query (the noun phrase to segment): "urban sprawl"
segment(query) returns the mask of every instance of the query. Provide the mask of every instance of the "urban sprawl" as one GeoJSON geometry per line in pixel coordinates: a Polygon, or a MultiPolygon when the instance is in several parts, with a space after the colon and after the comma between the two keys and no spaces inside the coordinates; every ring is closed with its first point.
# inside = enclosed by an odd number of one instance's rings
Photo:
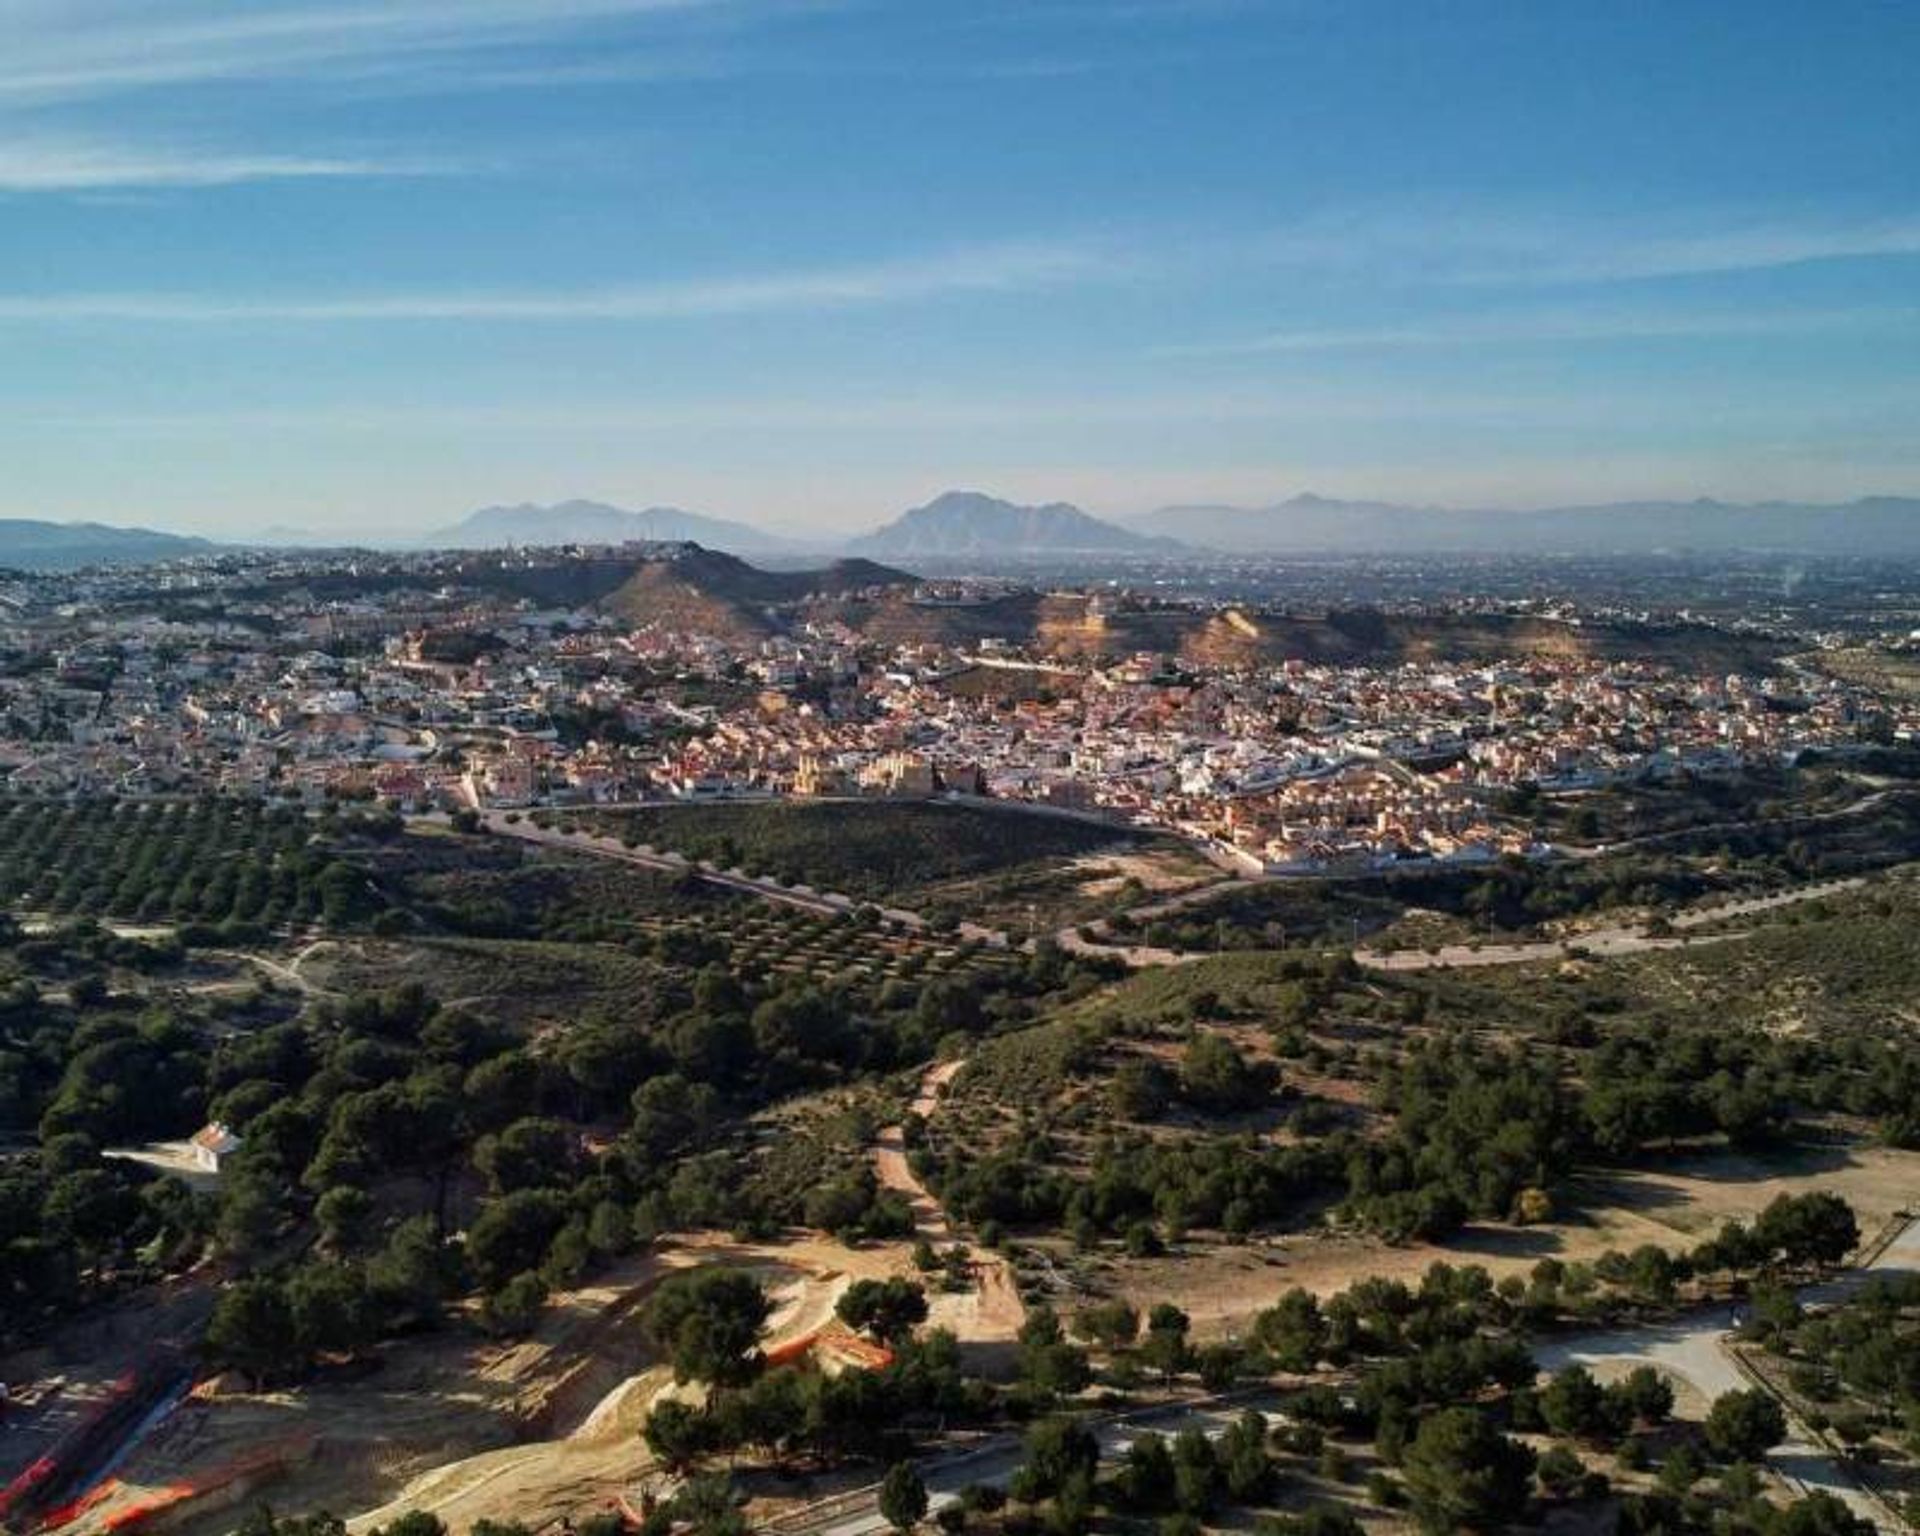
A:
{"type": "MultiPolygon", "coordinates": [[[[1529,656],[1478,664],[1204,666],[1161,653],[1069,660],[990,636],[961,645],[878,646],[844,624],[800,618],[754,641],[614,617],[596,607],[554,607],[459,582],[440,556],[214,557],[143,570],[11,578],[0,584],[0,770],[13,794],[154,796],[211,792],[315,803],[334,798],[381,800],[407,812],[803,797],[980,796],[1175,833],[1246,872],[1312,872],[1426,859],[1468,862],[1540,852],[1527,825],[1499,810],[1516,787],[1562,791],[1719,773],[1920,734],[1920,706],[1892,704],[1854,685],[1790,665],[1774,678],[1690,674],[1644,662],[1529,656]]],[[[572,550],[500,555],[512,562],[580,560],[611,552],[572,550]]],[[[916,591],[927,604],[968,602],[966,583],[916,591]]]]}

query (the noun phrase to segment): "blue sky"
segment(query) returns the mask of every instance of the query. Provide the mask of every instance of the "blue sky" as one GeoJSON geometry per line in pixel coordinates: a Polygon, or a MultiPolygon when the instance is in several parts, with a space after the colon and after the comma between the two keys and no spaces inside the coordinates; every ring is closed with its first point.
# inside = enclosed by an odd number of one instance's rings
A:
{"type": "Polygon", "coordinates": [[[575,496],[687,506],[789,528],[858,528],[956,483],[1123,514],[1175,499],[1276,500],[1299,491],[1495,505],[1673,496],[1835,498],[1920,487],[1920,4],[1872,3],[1110,0],[0,0],[0,516],[92,517],[233,534],[280,524],[339,535],[428,530],[483,502],[575,496]]]}

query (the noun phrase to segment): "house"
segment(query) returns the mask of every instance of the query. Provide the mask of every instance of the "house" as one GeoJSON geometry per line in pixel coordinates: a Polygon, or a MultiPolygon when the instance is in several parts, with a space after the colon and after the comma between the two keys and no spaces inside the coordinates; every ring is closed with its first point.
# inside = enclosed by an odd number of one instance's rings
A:
{"type": "Polygon", "coordinates": [[[195,1165],[204,1172],[217,1175],[222,1172],[225,1161],[237,1153],[242,1145],[242,1139],[222,1122],[215,1121],[208,1124],[189,1139],[195,1165]]]}

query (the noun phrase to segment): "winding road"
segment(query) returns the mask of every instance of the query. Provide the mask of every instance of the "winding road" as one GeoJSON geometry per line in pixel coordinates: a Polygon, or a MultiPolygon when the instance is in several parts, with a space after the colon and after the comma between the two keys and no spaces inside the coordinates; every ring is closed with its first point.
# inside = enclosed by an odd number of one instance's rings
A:
{"type": "MultiPolygon", "coordinates": [[[[1727,1347],[1732,1318],[1724,1304],[1692,1310],[1662,1322],[1564,1337],[1543,1342],[1534,1352],[1542,1371],[1551,1372],[1571,1363],[1625,1370],[1647,1364],[1694,1389],[1709,1401],[1729,1391],[1748,1389],[1756,1384],[1727,1347]]],[[[1846,1465],[1790,1414],[1788,1440],[1770,1454],[1771,1468],[1802,1491],[1823,1490],[1841,1499],[1854,1513],[1893,1533],[1907,1528],[1882,1501],[1864,1487],[1846,1465]]],[[[1920,1221],[1911,1221],[1867,1265],[1805,1289],[1799,1294],[1803,1304],[1830,1304],[1844,1299],[1874,1277],[1908,1274],[1920,1269],[1920,1221]]]]}
{"type": "MultiPolygon", "coordinates": [[[[1626,1370],[1645,1363],[1690,1386],[1706,1399],[1754,1385],[1724,1346],[1730,1316],[1718,1304],[1650,1325],[1563,1336],[1536,1346],[1536,1360],[1544,1373],[1574,1362],[1626,1370]]],[[[1249,1406],[1273,1417],[1284,1405],[1284,1394],[1264,1386],[1222,1396],[1156,1405],[1100,1420],[1093,1426],[1104,1457],[1118,1456],[1134,1438],[1150,1431],[1171,1436],[1196,1425],[1216,1437],[1249,1406]]],[[[1769,1457],[1771,1468],[1801,1493],[1825,1489],[1884,1532],[1903,1533],[1907,1529],[1895,1513],[1857,1481],[1849,1470],[1800,1424],[1794,1423],[1788,1440],[1769,1457]]],[[[916,1463],[935,1511],[958,1500],[961,1490],[972,1484],[1004,1485],[1024,1460],[1020,1436],[1001,1433],[969,1447],[933,1455],[916,1463]]],[[[786,1536],[878,1536],[889,1528],[878,1508],[878,1483],[797,1508],[763,1523],[760,1529],[786,1536]]],[[[1841,1300],[1874,1277],[1920,1270],[1920,1222],[1911,1222],[1865,1266],[1802,1291],[1803,1302],[1818,1303],[1841,1300]]]]}

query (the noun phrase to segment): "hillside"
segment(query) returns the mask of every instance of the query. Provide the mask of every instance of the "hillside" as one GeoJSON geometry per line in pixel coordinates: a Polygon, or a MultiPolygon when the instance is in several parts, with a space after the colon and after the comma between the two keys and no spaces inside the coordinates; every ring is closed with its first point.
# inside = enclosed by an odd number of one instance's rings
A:
{"type": "Polygon", "coordinates": [[[93,565],[138,565],[182,557],[211,550],[214,546],[205,539],[140,528],[117,527],[95,523],[62,523],[21,519],[0,519],[0,567],[29,570],[67,570],[93,565]]]}
{"type": "Polygon", "coordinates": [[[1764,642],[1704,626],[1569,625],[1549,619],[1490,614],[1400,615],[1367,610],[1305,615],[1150,606],[1127,607],[1079,594],[1045,594],[1028,591],[963,606],[920,603],[904,592],[886,592],[823,604],[819,614],[842,621],[876,643],[969,645],[994,638],[1061,658],[1118,659],[1145,651],[1212,666],[1254,665],[1292,658],[1323,663],[1489,660],[1516,656],[1638,658],[1711,671],[1767,669],[1776,651],[1764,642]]]}
{"type": "Polygon", "coordinates": [[[789,548],[786,542],[744,523],[668,507],[652,507],[636,511],[594,501],[574,499],[551,505],[524,504],[490,506],[474,511],[458,523],[427,536],[421,543],[436,548],[492,548],[580,543],[617,544],[635,541],[696,542],[710,548],[737,552],[789,548]]]}
{"type": "Polygon", "coordinates": [[[803,604],[811,598],[826,603],[913,584],[914,576],[864,559],[846,559],[816,570],[769,572],[731,555],[689,544],[661,558],[641,561],[623,583],[600,600],[603,609],[629,622],[745,640],[770,634],[781,626],[769,610],[803,604]]]}
{"type": "Polygon", "coordinates": [[[1144,553],[1177,549],[1175,541],[1125,529],[1096,518],[1069,504],[1021,505],[976,492],[951,491],[922,506],[910,510],[877,531],[854,541],[850,547],[862,553],[891,558],[997,557],[1002,559],[1027,554],[1092,553],[1144,553]]]}
{"type": "Polygon", "coordinates": [[[1736,553],[1760,550],[1873,556],[1920,555],[1920,498],[1879,497],[1832,505],[1791,503],[1731,504],[1708,500],[1553,507],[1512,511],[1412,506],[1330,499],[1308,494],[1268,507],[1189,505],[1164,507],[1133,521],[1133,528],[1148,534],[1174,533],[1195,544],[1236,553],[1372,553],[1637,554],[1683,550],[1736,553]]]}

